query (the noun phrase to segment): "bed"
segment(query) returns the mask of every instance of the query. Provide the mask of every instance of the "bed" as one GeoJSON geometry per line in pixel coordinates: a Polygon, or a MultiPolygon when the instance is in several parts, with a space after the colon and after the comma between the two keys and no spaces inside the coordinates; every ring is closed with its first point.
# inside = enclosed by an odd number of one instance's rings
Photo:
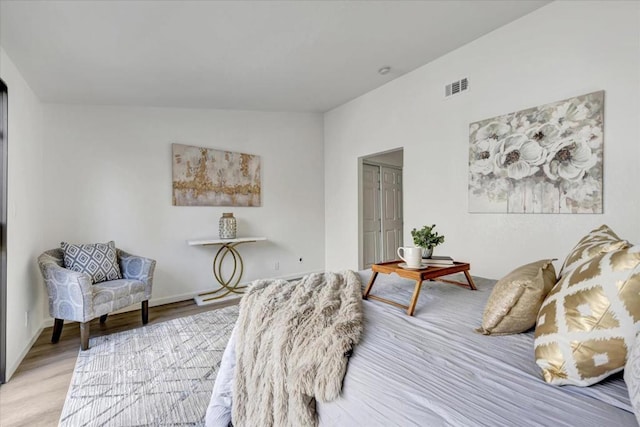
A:
{"type": "MultiPolygon", "coordinates": [[[[447,426],[638,426],[621,372],[591,387],[556,386],[545,383],[534,360],[533,332],[501,336],[484,336],[473,331],[480,325],[483,309],[496,281],[474,277],[478,290],[474,291],[438,282],[425,282],[413,318],[395,307],[375,301],[362,301],[365,319],[363,336],[350,358],[341,396],[332,402],[316,402],[320,426],[447,426]]],[[[208,426],[227,426],[231,420],[232,387],[234,356],[234,333],[225,352],[205,419],[208,426]]],[[[374,290],[375,294],[402,302],[410,301],[413,283],[393,275],[379,275],[374,290]]],[[[358,272],[363,285],[369,280],[371,270],[358,272]]]]}

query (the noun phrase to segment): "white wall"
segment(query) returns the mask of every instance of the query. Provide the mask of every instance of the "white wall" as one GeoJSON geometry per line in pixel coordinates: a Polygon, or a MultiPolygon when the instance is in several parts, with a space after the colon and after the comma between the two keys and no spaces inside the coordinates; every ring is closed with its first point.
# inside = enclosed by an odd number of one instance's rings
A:
{"type": "Polygon", "coordinates": [[[435,251],[471,262],[474,275],[498,278],[522,263],[548,257],[563,258],[580,237],[594,227],[606,222],[624,238],[640,244],[640,167],[640,4],[636,2],[553,2],[552,3],[384,86],[325,114],[326,269],[356,268],[358,259],[357,157],[404,146],[404,190],[405,242],[411,242],[410,228],[435,223],[447,241],[435,251]],[[570,215],[468,214],[467,194],[469,123],[522,109],[605,89],[604,176],[604,215],[570,215]],[[470,92],[444,100],[444,84],[469,76],[470,92]]]}
{"type": "Polygon", "coordinates": [[[216,287],[210,266],[217,247],[189,247],[185,240],[211,238],[218,236],[218,220],[223,212],[233,212],[238,220],[238,236],[266,236],[269,242],[244,244],[238,247],[245,261],[243,282],[255,279],[289,275],[324,269],[323,119],[321,114],[178,109],[44,105],[46,197],[48,227],[43,239],[50,248],[57,247],[62,240],[78,243],[113,240],[122,249],[158,260],[151,305],[188,298],[198,292],[216,287]],[[261,155],[262,167],[262,207],[172,207],[171,143],[177,143],[261,155]]]}
{"type": "Polygon", "coordinates": [[[43,246],[43,176],[42,141],[42,108],[39,101],[4,50],[0,48],[0,77],[8,85],[8,151],[7,270],[7,379],[11,377],[38,334],[43,321],[43,314],[47,299],[46,292],[40,280],[36,260],[43,246]],[[29,318],[26,323],[25,312],[29,318]]]}

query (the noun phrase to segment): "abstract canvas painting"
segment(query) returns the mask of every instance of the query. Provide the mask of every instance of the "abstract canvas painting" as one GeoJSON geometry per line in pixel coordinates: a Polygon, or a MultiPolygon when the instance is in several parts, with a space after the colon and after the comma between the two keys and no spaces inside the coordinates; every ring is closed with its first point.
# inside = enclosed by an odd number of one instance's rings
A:
{"type": "Polygon", "coordinates": [[[178,206],[261,206],[261,170],[260,157],[255,155],[177,144],[172,144],[173,174],[173,205],[178,206]]]}
{"type": "Polygon", "coordinates": [[[602,187],[604,90],[484,120],[470,124],[469,171],[469,211],[489,213],[603,213],[602,187]]]}

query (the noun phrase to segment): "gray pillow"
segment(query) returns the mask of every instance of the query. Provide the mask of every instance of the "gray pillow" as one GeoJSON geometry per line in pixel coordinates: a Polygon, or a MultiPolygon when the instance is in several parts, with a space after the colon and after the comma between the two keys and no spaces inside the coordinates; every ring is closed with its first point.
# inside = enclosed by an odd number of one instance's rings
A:
{"type": "Polygon", "coordinates": [[[66,242],[61,242],[61,248],[63,251],[65,268],[75,271],[88,274],[94,284],[111,280],[121,279],[122,277],[119,265],[114,240],[107,243],[85,244],[70,244],[66,242]]]}

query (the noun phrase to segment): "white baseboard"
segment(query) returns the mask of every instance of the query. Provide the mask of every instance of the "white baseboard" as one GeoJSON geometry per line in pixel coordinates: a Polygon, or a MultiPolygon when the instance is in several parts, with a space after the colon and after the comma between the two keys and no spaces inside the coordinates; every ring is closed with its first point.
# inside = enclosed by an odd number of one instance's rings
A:
{"type": "Polygon", "coordinates": [[[6,377],[5,382],[8,382],[16,371],[32,347],[43,331],[44,327],[41,325],[37,331],[32,337],[27,345],[26,345],[14,364],[13,366],[7,367],[6,373],[6,377]]]}
{"type": "MultiPolygon", "coordinates": [[[[194,300],[198,306],[213,305],[220,304],[220,303],[239,300],[242,296],[242,294],[232,293],[227,294],[223,297],[215,298],[216,297],[215,293],[209,292],[204,292],[198,294],[194,296],[194,300]]],[[[316,272],[307,272],[305,273],[300,273],[288,275],[269,278],[269,280],[291,280],[298,279],[304,276],[316,272]]],[[[244,283],[239,283],[238,286],[247,286],[252,282],[246,282],[244,283]]],[[[221,292],[220,295],[224,294],[224,292],[221,292]]]]}
{"type": "MultiPolygon", "coordinates": [[[[149,302],[149,306],[152,307],[193,299],[208,291],[201,291],[199,292],[192,292],[160,298],[152,298],[149,302]]],[[[269,279],[291,280],[300,278],[309,274],[325,272],[322,270],[315,270],[317,271],[304,272],[268,278],[269,279]]],[[[42,322],[39,332],[27,348],[26,353],[45,327],[52,327],[54,323],[54,319],[49,317],[42,322]]],[[[135,304],[116,311],[109,314],[118,314],[131,311],[139,310],[140,308],[139,304],[135,304]]],[[[215,300],[214,303],[234,299],[232,297],[219,300],[215,300]]],[[[251,281],[240,284],[238,286],[244,286],[251,283],[251,281]]],[[[242,295],[233,294],[234,297],[240,298],[242,295]]]]}
{"type": "MultiPolygon", "coordinates": [[[[54,319],[49,317],[43,320],[37,331],[32,337],[29,342],[24,348],[20,355],[12,366],[7,367],[6,376],[6,381],[9,381],[28,353],[45,328],[53,326],[54,319]]],[[[196,297],[204,292],[191,292],[172,296],[154,299],[149,300],[149,306],[151,307],[173,303],[188,300],[196,297]]],[[[274,277],[268,279],[289,280],[298,279],[309,274],[323,272],[323,270],[312,271],[274,277]]],[[[113,314],[122,313],[139,309],[139,305],[136,304],[114,312],[113,314]]],[[[241,285],[246,285],[252,282],[247,282],[241,285]]],[[[216,302],[221,302],[221,300],[217,300],[216,302]]],[[[237,296],[238,300],[241,296],[237,296]]],[[[225,302],[229,300],[225,298],[225,302]]]]}
{"type": "Polygon", "coordinates": [[[310,274],[318,273],[322,273],[325,271],[323,270],[314,270],[316,271],[311,271],[281,276],[279,276],[271,278],[271,279],[275,279],[288,280],[298,279],[310,274]]]}
{"type": "MultiPolygon", "coordinates": [[[[151,307],[173,303],[188,300],[193,298],[197,293],[192,292],[188,293],[182,294],[172,296],[149,300],[149,306],[151,307]]],[[[141,309],[140,308],[140,304],[139,303],[120,309],[108,314],[118,314],[141,309]]],[[[50,317],[43,321],[42,327],[52,327],[54,323],[54,319],[50,317]]],[[[64,321],[67,322],[73,322],[71,321],[64,321]]]]}

